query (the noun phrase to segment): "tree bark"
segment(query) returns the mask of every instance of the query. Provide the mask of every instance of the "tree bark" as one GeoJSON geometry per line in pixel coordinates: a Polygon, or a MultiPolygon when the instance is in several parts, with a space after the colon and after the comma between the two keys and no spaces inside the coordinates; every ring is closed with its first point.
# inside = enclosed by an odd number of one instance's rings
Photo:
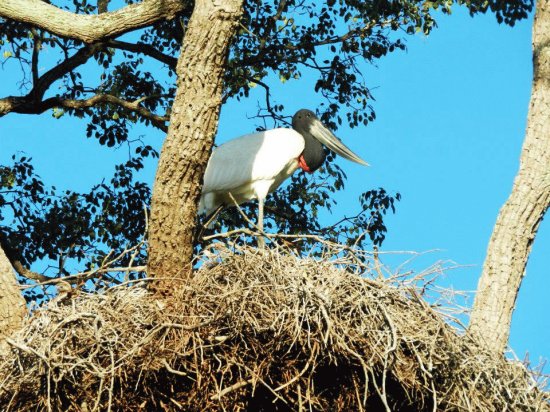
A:
{"type": "Polygon", "coordinates": [[[161,19],[174,17],[188,6],[189,2],[181,0],[147,0],[126,6],[116,11],[103,13],[96,15],[77,14],[61,9],[42,0],[0,0],[0,16],[35,26],[62,37],[77,39],[87,43],[91,43],[119,36],[123,34],[152,24],[161,19]]]}
{"type": "MultiPolygon", "coordinates": [[[[162,279],[185,278],[190,274],[197,206],[201,191],[203,174],[211,151],[217,127],[222,95],[224,71],[230,45],[241,15],[243,0],[197,0],[186,32],[177,66],[178,81],[176,94],[171,113],[168,133],[162,149],[153,190],[149,236],[149,252],[148,275],[162,279]]],[[[167,288],[174,281],[167,280],[167,288]]]]}
{"type": "Polygon", "coordinates": [[[532,91],[528,116],[526,135],[521,155],[519,171],[515,179],[511,194],[499,213],[490,241],[471,316],[469,332],[480,339],[490,349],[496,352],[504,352],[508,341],[512,314],[531,248],[541,221],[550,204],[550,4],[548,0],[537,0],[533,31],[533,76],[532,91]]]}
{"type": "Polygon", "coordinates": [[[9,336],[11,333],[20,328],[22,320],[27,313],[26,308],[25,301],[18,287],[14,272],[12,267],[2,248],[0,246],[0,357],[6,349],[7,345],[4,341],[5,337],[9,336]]]}

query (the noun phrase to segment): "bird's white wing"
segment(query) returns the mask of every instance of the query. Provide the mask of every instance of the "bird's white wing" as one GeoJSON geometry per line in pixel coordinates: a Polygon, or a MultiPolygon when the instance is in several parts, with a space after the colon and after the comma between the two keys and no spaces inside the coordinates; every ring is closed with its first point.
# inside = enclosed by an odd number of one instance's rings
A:
{"type": "Polygon", "coordinates": [[[304,141],[302,136],[293,129],[279,128],[243,136],[227,142],[214,149],[206,169],[203,188],[203,193],[222,191],[228,191],[259,180],[272,180],[304,151],[304,141]]]}

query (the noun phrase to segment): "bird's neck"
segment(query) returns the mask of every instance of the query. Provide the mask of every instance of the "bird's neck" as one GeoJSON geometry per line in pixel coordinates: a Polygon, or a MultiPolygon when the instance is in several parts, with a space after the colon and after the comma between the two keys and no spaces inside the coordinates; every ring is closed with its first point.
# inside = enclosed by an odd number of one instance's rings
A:
{"type": "Polygon", "coordinates": [[[307,171],[312,172],[316,170],[321,167],[324,162],[326,155],[325,151],[323,147],[320,142],[319,142],[307,133],[303,133],[305,144],[304,150],[301,157],[307,166],[307,171]]]}

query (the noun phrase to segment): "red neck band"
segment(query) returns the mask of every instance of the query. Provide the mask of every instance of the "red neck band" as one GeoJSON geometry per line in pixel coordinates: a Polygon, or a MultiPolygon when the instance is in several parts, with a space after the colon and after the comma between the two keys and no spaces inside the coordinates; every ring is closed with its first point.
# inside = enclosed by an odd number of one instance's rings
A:
{"type": "Polygon", "coordinates": [[[298,159],[299,167],[303,170],[308,173],[313,173],[309,167],[308,166],[303,156],[304,155],[300,155],[298,159]]]}

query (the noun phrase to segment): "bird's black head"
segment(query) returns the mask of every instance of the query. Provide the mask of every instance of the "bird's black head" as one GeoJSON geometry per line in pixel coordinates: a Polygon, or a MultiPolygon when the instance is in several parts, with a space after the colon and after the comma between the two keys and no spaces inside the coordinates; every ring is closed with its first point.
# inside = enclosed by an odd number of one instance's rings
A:
{"type": "Polygon", "coordinates": [[[311,110],[305,109],[301,109],[296,112],[292,119],[292,128],[302,134],[309,133],[311,127],[314,121],[318,120],[315,114],[311,110]]]}
{"type": "Polygon", "coordinates": [[[293,129],[302,135],[305,141],[305,148],[302,155],[307,164],[308,168],[313,171],[320,167],[325,159],[325,152],[323,145],[337,154],[347,159],[362,165],[368,166],[367,163],[354,153],[337,138],[315,115],[312,111],[305,109],[301,109],[293,116],[292,123],[293,129]]]}
{"type": "Polygon", "coordinates": [[[292,123],[292,128],[303,136],[305,143],[304,150],[302,154],[303,160],[308,168],[304,169],[313,172],[319,168],[324,162],[326,155],[324,148],[311,132],[315,123],[320,123],[320,122],[313,112],[307,109],[301,109],[293,116],[292,123]]]}

